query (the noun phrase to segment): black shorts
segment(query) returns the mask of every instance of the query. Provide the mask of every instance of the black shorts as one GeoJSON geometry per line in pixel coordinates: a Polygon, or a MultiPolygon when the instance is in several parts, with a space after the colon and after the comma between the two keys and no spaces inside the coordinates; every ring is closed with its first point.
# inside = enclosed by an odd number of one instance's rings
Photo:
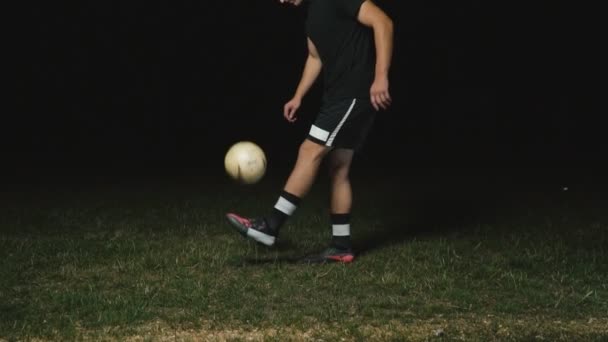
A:
{"type": "Polygon", "coordinates": [[[364,99],[357,98],[328,102],[323,104],[318,115],[309,132],[307,139],[312,141],[329,147],[350,149],[357,150],[362,146],[373,124],[375,118],[376,112],[369,99],[364,99]]]}

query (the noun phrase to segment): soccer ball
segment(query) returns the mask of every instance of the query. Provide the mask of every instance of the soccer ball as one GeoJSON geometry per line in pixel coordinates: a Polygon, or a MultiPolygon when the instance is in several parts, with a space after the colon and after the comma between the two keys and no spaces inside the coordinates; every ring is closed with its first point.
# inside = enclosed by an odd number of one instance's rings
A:
{"type": "Polygon", "coordinates": [[[242,184],[253,184],[258,182],[265,174],[267,162],[265,154],[261,148],[253,142],[247,141],[242,141],[236,143],[230,147],[225,156],[224,164],[227,174],[234,180],[242,184]]]}

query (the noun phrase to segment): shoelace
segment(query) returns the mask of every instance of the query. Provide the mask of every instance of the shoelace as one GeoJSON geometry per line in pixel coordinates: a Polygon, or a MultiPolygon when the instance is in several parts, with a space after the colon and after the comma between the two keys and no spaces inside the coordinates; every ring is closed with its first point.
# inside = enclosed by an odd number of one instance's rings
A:
{"type": "Polygon", "coordinates": [[[250,228],[254,227],[257,229],[259,229],[264,230],[266,227],[265,222],[263,219],[256,218],[248,220],[249,225],[248,228],[250,228]]]}

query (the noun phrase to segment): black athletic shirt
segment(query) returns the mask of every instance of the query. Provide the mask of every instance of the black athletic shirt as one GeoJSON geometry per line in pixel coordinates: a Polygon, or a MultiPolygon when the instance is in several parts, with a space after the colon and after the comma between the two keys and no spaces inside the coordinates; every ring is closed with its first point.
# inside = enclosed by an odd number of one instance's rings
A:
{"type": "Polygon", "coordinates": [[[309,0],[306,24],[306,31],[308,36],[314,44],[318,52],[323,65],[322,71],[324,87],[324,100],[338,100],[348,98],[370,98],[369,91],[374,78],[375,62],[375,53],[372,30],[358,22],[357,18],[361,5],[366,0],[309,0]]]}

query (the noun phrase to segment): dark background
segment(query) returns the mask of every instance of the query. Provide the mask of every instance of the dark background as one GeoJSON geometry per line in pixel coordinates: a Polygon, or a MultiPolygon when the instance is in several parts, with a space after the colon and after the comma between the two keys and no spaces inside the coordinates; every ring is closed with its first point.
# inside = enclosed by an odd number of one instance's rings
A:
{"type": "MultiPolygon", "coordinates": [[[[17,45],[13,50],[16,94],[7,103],[16,102],[16,109],[5,109],[1,125],[3,170],[89,169],[168,168],[223,169],[223,155],[234,141],[254,140],[267,152],[270,167],[289,167],[317,111],[321,94],[318,84],[311,90],[300,110],[300,120],[293,126],[282,118],[282,106],[295,91],[306,56],[304,27],[305,9],[288,7],[271,0],[235,1],[231,2],[183,1],[101,1],[29,3],[16,14],[19,22],[11,33],[17,45]]],[[[377,0],[395,22],[394,58],[390,76],[393,107],[378,116],[374,130],[358,159],[366,167],[468,167],[581,169],[596,170],[604,165],[607,144],[602,118],[605,113],[594,99],[603,92],[597,68],[601,46],[592,9],[578,8],[558,2],[496,3],[481,0],[420,2],[377,0]]]]}

